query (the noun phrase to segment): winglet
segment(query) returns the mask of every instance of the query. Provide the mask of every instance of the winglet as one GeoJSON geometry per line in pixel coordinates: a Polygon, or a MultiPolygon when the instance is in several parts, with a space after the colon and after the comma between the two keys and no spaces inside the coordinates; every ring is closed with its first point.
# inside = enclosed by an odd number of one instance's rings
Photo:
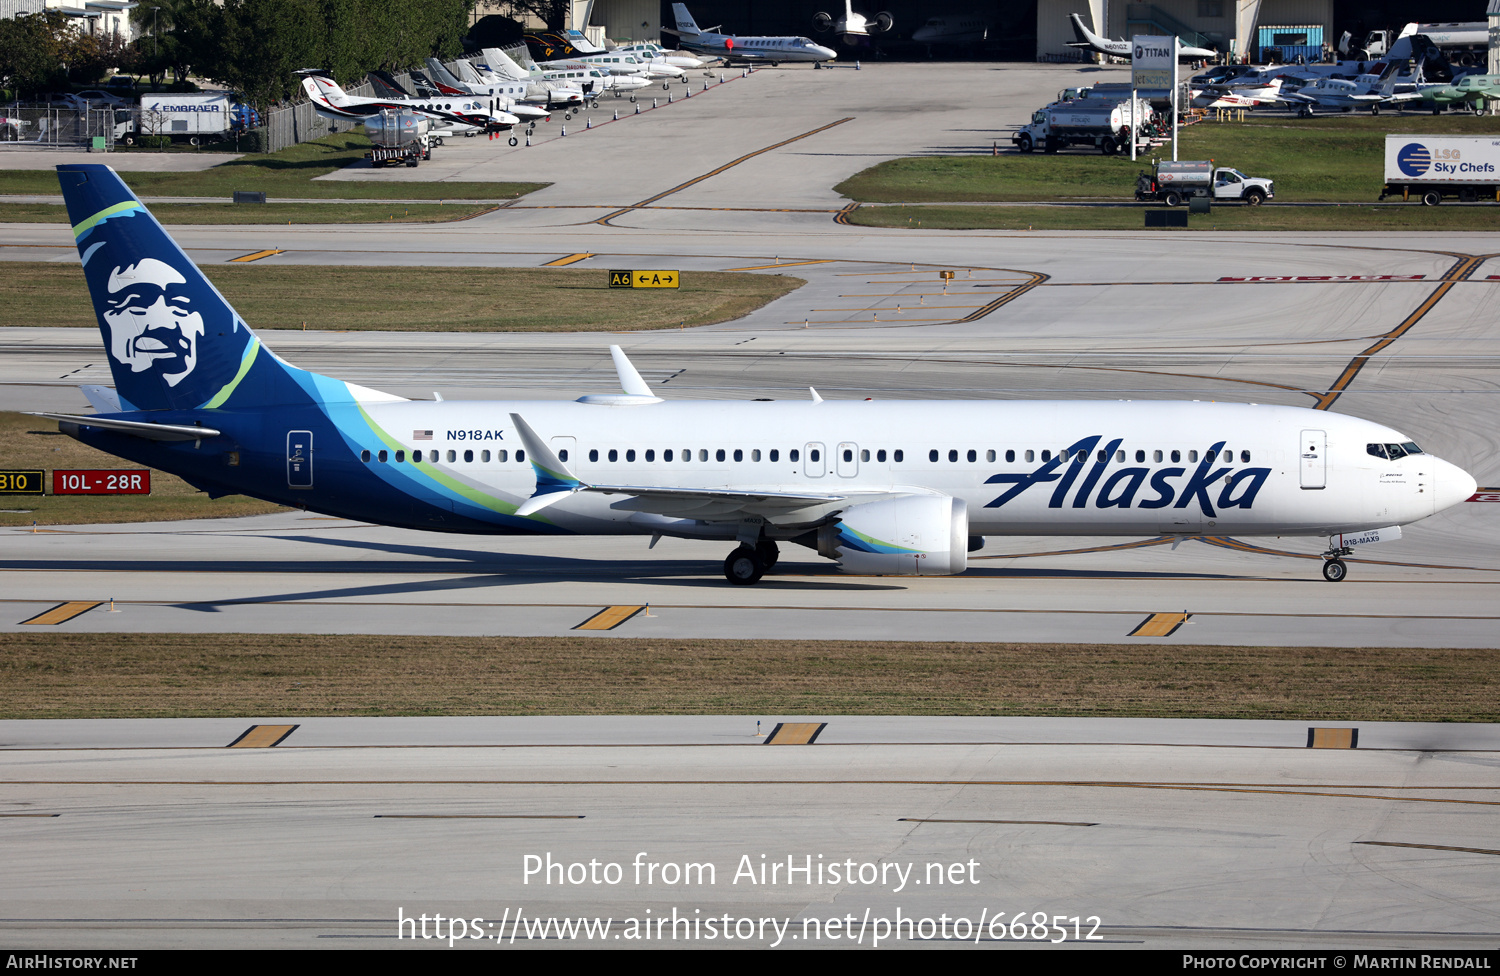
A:
{"type": "Polygon", "coordinates": [[[510,417],[530,458],[536,477],[536,489],[533,495],[516,509],[516,516],[525,517],[535,513],[585,486],[567,467],[525,421],[520,415],[512,413],[510,417]]]}
{"type": "Polygon", "coordinates": [[[813,403],[819,403],[824,402],[824,398],[819,395],[815,388],[809,387],[813,403]]]}
{"type": "Polygon", "coordinates": [[[653,392],[643,379],[619,345],[610,345],[610,350],[623,392],[627,395],[649,397],[656,397],[653,392]]]}

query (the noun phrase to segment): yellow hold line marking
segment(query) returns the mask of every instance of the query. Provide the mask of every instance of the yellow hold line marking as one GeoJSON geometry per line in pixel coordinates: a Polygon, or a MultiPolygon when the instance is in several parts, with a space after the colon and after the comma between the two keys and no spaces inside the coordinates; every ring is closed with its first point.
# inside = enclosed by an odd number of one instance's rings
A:
{"type": "Polygon", "coordinates": [[[229,744],[226,748],[271,748],[282,742],[300,726],[292,723],[292,725],[255,725],[250,727],[238,738],[229,744]]]}
{"type": "Polygon", "coordinates": [[[281,249],[267,249],[232,258],[226,263],[244,263],[256,261],[271,256],[287,252],[281,249]]]}
{"type": "Polygon", "coordinates": [[[572,629],[576,630],[613,630],[647,608],[643,605],[622,605],[605,608],[572,629]]]}
{"type": "Polygon", "coordinates": [[[1151,615],[1133,630],[1128,636],[1137,637],[1165,637],[1171,635],[1190,618],[1191,614],[1182,612],[1156,613],[1151,615]]]}
{"type": "Polygon", "coordinates": [[[778,723],[766,739],[764,745],[812,745],[827,723],[815,723],[778,723]]]}
{"type": "Polygon", "coordinates": [[[58,605],[36,616],[21,622],[24,625],[35,625],[44,626],[61,624],[99,606],[103,601],[70,601],[58,605]]]}
{"type": "Polygon", "coordinates": [[[591,252],[581,252],[568,255],[543,264],[542,267],[561,267],[573,264],[578,262],[596,256],[591,252]]]}

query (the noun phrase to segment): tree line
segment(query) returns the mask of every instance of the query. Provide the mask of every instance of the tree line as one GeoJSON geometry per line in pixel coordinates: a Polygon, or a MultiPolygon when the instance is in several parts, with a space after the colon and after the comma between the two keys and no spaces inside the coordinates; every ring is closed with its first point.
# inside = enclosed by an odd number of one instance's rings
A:
{"type": "Polygon", "coordinates": [[[448,59],[459,54],[474,0],[223,0],[144,0],[130,13],[138,36],[129,46],[107,37],[80,33],[55,9],[0,22],[0,87],[32,92],[96,83],[111,69],[184,83],[190,74],[238,91],[250,103],[265,106],[288,99],[298,90],[297,68],[329,69],[341,82],[360,81],[370,70],[402,70],[419,65],[429,55],[448,59]]]}

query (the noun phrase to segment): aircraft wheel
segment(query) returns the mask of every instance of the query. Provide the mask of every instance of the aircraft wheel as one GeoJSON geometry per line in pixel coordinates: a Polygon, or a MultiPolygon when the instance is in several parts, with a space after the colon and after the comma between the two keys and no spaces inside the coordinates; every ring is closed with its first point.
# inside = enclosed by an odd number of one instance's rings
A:
{"type": "Polygon", "coordinates": [[[752,585],[760,580],[765,571],[765,567],[761,561],[755,549],[742,545],[729,555],[724,564],[724,572],[727,580],[736,585],[752,585]]]}
{"type": "Polygon", "coordinates": [[[1372,116],[1378,116],[1380,113],[1380,106],[1377,104],[1373,104],[1370,109],[1372,116]]]}
{"type": "Polygon", "coordinates": [[[1484,106],[1482,102],[1476,102],[1471,107],[1472,113],[1477,116],[1481,116],[1484,114],[1485,110],[1484,106]]]}
{"type": "Polygon", "coordinates": [[[768,572],[773,569],[779,560],[779,549],[775,542],[764,540],[756,544],[755,550],[757,555],[760,559],[765,571],[768,572]]]}
{"type": "Polygon", "coordinates": [[[1442,201],[1442,194],[1436,190],[1430,190],[1423,194],[1422,200],[1423,205],[1431,207],[1440,205],[1442,201]]]}
{"type": "Polygon", "coordinates": [[[663,90],[667,90],[670,91],[670,81],[663,81],[662,86],[663,90]]]}
{"type": "Polygon", "coordinates": [[[1179,193],[1175,192],[1169,192],[1164,199],[1165,205],[1169,207],[1177,207],[1182,203],[1182,199],[1179,193]]]}
{"type": "Polygon", "coordinates": [[[1344,580],[1347,574],[1347,566],[1341,559],[1330,559],[1325,561],[1322,572],[1326,580],[1330,582],[1338,582],[1344,580]]]}
{"type": "Polygon", "coordinates": [[[567,111],[564,115],[564,120],[567,121],[573,119],[573,113],[567,111]]]}
{"type": "Polygon", "coordinates": [[[633,103],[637,101],[637,96],[633,95],[631,95],[629,100],[633,103]]]}
{"type": "Polygon", "coordinates": [[[508,141],[510,146],[514,147],[518,145],[519,139],[515,136],[511,136],[508,141]]]}

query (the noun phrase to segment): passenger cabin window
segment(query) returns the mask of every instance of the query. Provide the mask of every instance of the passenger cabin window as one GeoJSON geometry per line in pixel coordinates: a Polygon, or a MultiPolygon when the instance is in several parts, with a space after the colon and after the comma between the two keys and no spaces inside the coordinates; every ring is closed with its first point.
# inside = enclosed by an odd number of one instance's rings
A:
{"type": "Polygon", "coordinates": [[[508,454],[506,450],[500,450],[496,452],[496,459],[500,462],[504,462],[508,460],[508,454]]]}
{"type": "Polygon", "coordinates": [[[663,460],[666,462],[671,462],[673,459],[673,455],[674,453],[672,449],[667,449],[663,451],[663,460]]]}
{"type": "Polygon", "coordinates": [[[589,462],[597,462],[599,458],[599,453],[597,449],[590,449],[589,454],[589,462]]]}
{"type": "Polygon", "coordinates": [[[1005,453],[1005,461],[1008,463],[1014,463],[1016,455],[1014,449],[1008,449],[1005,453]]]}
{"type": "Polygon", "coordinates": [[[471,450],[465,450],[463,454],[463,458],[466,463],[471,463],[474,459],[474,452],[471,450]]]}
{"type": "Polygon", "coordinates": [[[1170,458],[1173,463],[1177,463],[1181,461],[1181,452],[1178,450],[1173,450],[1170,454],[1170,458]]]}
{"type": "Polygon", "coordinates": [[[515,460],[518,462],[525,462],[525,450],[517,450],[515,453],[515,460]]]}
{"type": "Polygon", "coordinates": [[[1251,453],[1247,450],[1242,450],[1240,455],[1241,463],[1249,463],[1251,459],[1251,453]]]}
{"type": "Polygon", "coordinates": [[[800,456],[799,450],[795,449],[791,449],[788,453],[789,460],[792,462],[796,462],[799,460],[800,456]]]}
{"type": "Polygon", "coordinates": [[[617,449],[609,449],[607,457],[609,462],[618,462],[618,453],[617,449]]]}
{"type": "Polygon", "coordinates": [[[777,462],[779,459],[779,451],[776,449],[770,449],[768,457],[770,462],[777,462]]]}
{"type": "Polygon", "coordinates": [[[371,462],[371,452],[368,450],[362,450],[360,456],[362,462],[367,463],[371,462]]]}
{"type": "Polygon", "coordinates": [[[451,449],[447,451],[447,460],[449,463],[453,463],[456,461],[457,457],[456,451],[451,449]]]}
{"type": "Polygon", "coordinates": [[[645,461],[649,463],[655,461],[655,451],[652,449],[647,449],[644,455],[645,461]]]}
{"type": "MultiPolygon", "coordinates": [[[[559,450],[559,461],[567,462],[569,458],[569,452],[566,448],[559,450]]],[[[484,456],[484,460],[488,461],[488,452],[486,452],[484,456]]]]}
{"type": "Polygon", "coordinates": [[[904,458],[904,450],[898,449],[893,452],[893,458],[894,462],[899,463],[903,462],[904,458]]]}
{"type": "Polygon", "coordinates": [[[634,462],[636,459],[636,451],[633,449],[627,449],[626,454],[626,462],[634,462]]]}

